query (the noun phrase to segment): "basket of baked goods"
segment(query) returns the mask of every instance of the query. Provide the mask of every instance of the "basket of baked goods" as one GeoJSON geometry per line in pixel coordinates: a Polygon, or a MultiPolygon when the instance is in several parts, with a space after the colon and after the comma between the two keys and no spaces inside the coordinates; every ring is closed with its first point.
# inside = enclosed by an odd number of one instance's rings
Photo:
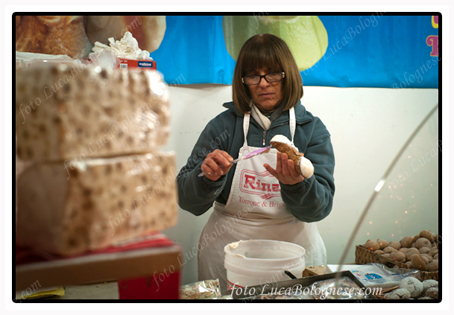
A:
{"type": "Polygon", "coordinates": [[[357,245],[355,253],[355,264],[380,263],[390,267],[398,266],[399,268],[416,269],[420,271],[420,280],[433,279],[438,281],[438,256],[439,236],[428,230],[423,230],[418,235],[412,236],[407,236],[398,241],[388,241],[380,239],[375,241],[369,240],[363,245],[357,245]]]}

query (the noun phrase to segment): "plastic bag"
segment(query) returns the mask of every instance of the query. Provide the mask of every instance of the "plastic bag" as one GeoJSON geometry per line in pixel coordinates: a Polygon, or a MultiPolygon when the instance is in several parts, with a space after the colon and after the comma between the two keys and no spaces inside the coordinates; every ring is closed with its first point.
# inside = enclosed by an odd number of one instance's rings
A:
{"type": "Polygon", "coordinates": [[[36,64],[47,63],[52,63],[78,65],[83,65],[81,61],[77,59],[74,59],[66,55],[56,55],[35,53],[25,52],[20,52],[16,51],[15,57],[16,61],[16,71],[25,70],[30,67],[36,64]]]}
{"type": "Polygon", "coordinates": [[[221,293],[219,280],[218,279],[214,280],[206,280],[197,282],[180,287],[180,299],[210,299],[221,298],[222,294],[221,293]]]}
{"type": "Polygon", "coordinates": [[[117,68],[120,63],[120,61],[114,54],[114,53],[108,50],[102,50],[99,55],[93,54],[91,57],[92,64],[104,68],[114,69],[117,68]]]}
{"type": "Polygon", "coordinates": [[[339,284],[336,288],[336,279],[331,279],[314,282],[312,286],[313,298],[323,300],[330,299],[361,299],[365,298],[365,294],[363,290],[353,281],[347,277],[341,277],[339,280],[339,284]]]}
{"type": "Polygon", "coordinates": [[[418,278],[419,274],[419,270],[411,270],[403,268],[390,268],[382,264],[374,263],[368,263],[370,264],[355,266],[355,269],[350,269],[350,271],[364,286],[369,287],[374,287],[387,288],[397,286],[401,280],[409,276],[413,277],[418,278]]]}
{"type": "Polygon", "coordinates": [[[130,32],[126,32],[121,40],[115,41],[113,37],[109,38],[110,46],[104,44],[96,41],[93,48],[93,52],[89,54],[89,58],[93,60],[95,56],[99,56],[103,51],[108,51],[112,52],[114,56],[121,58],[133,59],[142,60],[154,60],[149,56],[150,54],[148,51],[140,49],[137,41],[130,32]]]}

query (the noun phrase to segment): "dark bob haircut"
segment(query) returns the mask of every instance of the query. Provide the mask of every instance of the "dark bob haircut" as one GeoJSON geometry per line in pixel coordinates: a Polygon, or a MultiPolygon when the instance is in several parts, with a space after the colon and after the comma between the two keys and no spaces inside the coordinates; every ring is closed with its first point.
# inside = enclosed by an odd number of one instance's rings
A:
{"type": "Polygon", "coordinates": [[[246,113],[250,111],[250,104],[251,98],[248,87],[242,83],[242,77],[250,74],[255,71],[262,69],[266,69],[270,72],[285,72],[285,77],[282,81],[282,91],[283,99],[281,103],[276,106],[283,104],[283,111],[287,110],[295,106],[302,97],[303,93],[302,79],[294,58],[287,45],[283,40],[276,36],[269,34],[259,34],[252,37],[245,42],[239,54],[235,67],[232,85],[233,95],[233,101],[235,105],[242,113],[246,113]]]}

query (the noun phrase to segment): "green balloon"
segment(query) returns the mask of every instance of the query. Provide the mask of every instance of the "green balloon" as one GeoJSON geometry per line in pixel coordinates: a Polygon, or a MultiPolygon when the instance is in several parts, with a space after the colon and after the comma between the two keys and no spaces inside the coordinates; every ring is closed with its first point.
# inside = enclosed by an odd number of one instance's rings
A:
{"type": "Polygon", "coordinates": [[[289,47],[296,61],[299,70],[302,71],[311,67],[322,58],[326,51],[328,44],[328,36],[325,28],[321,20],[316,16],[267,16],[262,14],[251,16],[224,16],[223,23],[224,36],[227,49],[232,58],[236,60],[243,45],[250,37],[259,34],[269,33],[279,37],[285,41],[289,47]]]}

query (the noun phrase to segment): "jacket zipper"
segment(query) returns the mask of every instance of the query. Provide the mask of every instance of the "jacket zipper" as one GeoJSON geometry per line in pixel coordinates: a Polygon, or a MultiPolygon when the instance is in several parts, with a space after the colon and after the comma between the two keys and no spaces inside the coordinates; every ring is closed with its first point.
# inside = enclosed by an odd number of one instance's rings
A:
{"type": "MultiPolygon", "coordinates": [[[[262,145],[265,146],[266,144],[266,131],[265,129],[262,133],[262,145]]],[[[288,124],[288,122],[283,122],[279,124],[271,127],[270,128],[269,130],[273,129],[280,126],[288,124]]],[[[307,122],[311,121],[311,119],[306,119],[296,124],[303,124],[307,122]]],[[[261,128],[257,123],[256,126],[259,126],[261,128]]]]}

